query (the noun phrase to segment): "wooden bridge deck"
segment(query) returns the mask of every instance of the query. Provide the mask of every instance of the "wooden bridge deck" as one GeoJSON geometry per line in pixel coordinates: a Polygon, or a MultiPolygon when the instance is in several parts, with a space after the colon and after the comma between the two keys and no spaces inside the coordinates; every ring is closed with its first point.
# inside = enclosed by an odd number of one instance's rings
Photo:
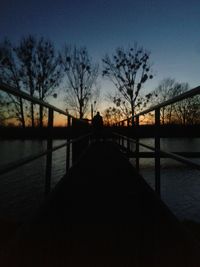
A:
{"type": "Polygon", "coordinates": [[[80,162],[71,169],[68,174],[58,185],[48,200],[33,219],[17,233],[17,237],[8,246],[3,255],[4,263],[0,266],[102,266],[191,266],[200,266],[200,258],[198,254],[199,247],[181,227],[177,221],[162,202],[160,201],[123,156],[111,143],[100,143],[91,146],[80,162]]]}

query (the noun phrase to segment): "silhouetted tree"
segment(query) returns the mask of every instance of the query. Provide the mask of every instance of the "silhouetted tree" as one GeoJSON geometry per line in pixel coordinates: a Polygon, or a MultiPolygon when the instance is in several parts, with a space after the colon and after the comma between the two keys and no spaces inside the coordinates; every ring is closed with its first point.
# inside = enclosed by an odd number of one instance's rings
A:
{"type": "MultiPolygon", "coordinates": [[[[21,90],[21,86],[22,86],[20,79],[20,67],[13,46],[9,40],[5,39],[0,45],[0,81],[9,85],[14,86],[17,90],[21,90]]],[[[25,127],[24,105],[22,98],[13,96],[14,95],[8,94],[3,94],[1,98],[2,98],[1,103],[2,106],[7,107],[7,109],[9,113],[9,117],[13,117],[15,118],[21,123],[22,127],[25,127]]],[[[5,110],[3,113],[4,113],[5,116],[5,110]]]]}
{"type": "Polygon", "coordinates": [[[200,124],[200,96],[198,95],[196,96],[195,96],[191,98],[189,98],[187,102],[188,102],[188,110],[187,123],[190,124],[200,124]]]}
{"type": "MultiPolygon", "coordinates": [[[[31,96],[37,96],[41,100],[46,100],[47,97],[52,94],[61,81],[61,73],[60,60],[59,56],[55,51],[53,44],[48,40],[41,38],[38,40],[32,36],[22,39],[19,46],[15,49],[21,66],[20,73],[20,77],[23,82],[25,89],[28,90],[31,96]]],[[[40,126],[43,126],[43,108],[44,107],[40,106],[40,126]]],[[[31,105],[31,116],[32,126],[34,126],[34,108],[32,103],[31,105]]],[[[56,96],[56,94],[53,95],[56,96]]]]}
{"type": "MultiPolygon", "coordinates": [[[[200,116],[200,96],[198,95],[193,97],[185,99],[176,103],[174,106],[176,117],[176,122],[180,123],[184,125],[189,124],[195,124],[200,122],[199,118],[200,116]]],[[[182,83],[176,88],[177,92],[176,94],[178,95],[183,93],[189,90],[189,85],[186,83],[182,83]]]]}
{"type": "Polygon", "coordinates": [[[123,119],[123,115],[122,111],[118,108],[112,107],[110,107],[106,109],[105,110],[103,114],[104,120],[104,124],[108,126],[110,126],[122,120],[123,119]]]}
{"type": "Polygon", "coordinates": [[[93,64],[88,52],[85,47],[78,48],[76,47],[66,46],[61,56],[62,60],[62,64],[66,75],[66,91],[67,95],[66,100],[68,107],[74,111],[79,117],[81,119],[83,118],[89,107],[89,104],[91,100],[97,92],[96,83],[98,75],[98,64],[93,64]]]}
{"type": "MultiPolygon", "coordinates": [[[[176,104],[166,106],[162,108],[161,109],[161,120],[162,124],[167,123],[175,123],[186,124],[188,123],[193,124],[198,121],[199,114],[200,98],[199,96],[194,96],[196,97],[186,99],[175,103],[176,104]]],[[[163,102],[173,98],[189,90],[189,86],[188,83],[179,83],[174,80],[176,79],[167,78],[163,80],[162,80],[158,86],[152,93],[150,99],[151,104],[152,106],[163,102]]]]}
{"type": "MultiPolygon", "coordinates": [[[[15,51],[17,55],[19,61],[20,67],[20,79],[24,85],[24,89],[28,91],[31,96],[34,96],[35,89],[36,85],[36,81],[35,79],[36,75],[36,71],[35,67],[36,63],[36,41],[34,37],[30,36],[22,39],[19,46],[15,47],[15,51]]],[[[33,103],[30,104],[31,108],[30,112],[31,116],[31,122],[33,128],[34,126],[34,107],[33,103]]]]}
{"type": "MultiPolygon", "coordinates": [[[[164,78],[166,79],[163,79],[152,93],[150,97],[151,99],[150,103],[151,103],[152,106],[163,102],[173,98],[174,97],[179,94],[179,90],[178,89],[180,88],[181,84],[177,83],[174,79],[168,78],[164,78]]],[[[165,122],[170,123],[172,122],[172,116],[174,113],[174,105],[171,105],[161,108],[161,121],[163,125],[165,122]]]]}
{"type": "MultiPolygon", "coordinates": [[[[122,99],[120,94],[119,93],[119,92],[114,93],[116,94],[107,94],[106,98],[108,102],[109,102],[112,106],[114,102],[115,106],[115,107],[112,108],[122,111],[121,112],[122,119],[129,119],[131,115],[131,112],[129,103],[122,99]]],[[[111,108],[104,110],[107,111],[111,108]]]]}
{"type": "Polygon", "coordinates": [[[113,98],[113,101],[117,108],[120,109],[122,114],[128,119],[131,115],[131,111],[129,106],[127,102],[121,98],[117,93],[113,98]]]}
{"type": "Polygon", "coordinates": [[[120,94],[120,96],[117,101],[121,103],[120,104],[124,102],[129,104],[131,112],[132,118],[135,113],[135,109],[137,105],[137,101],[139,93],[143,86],[146,81],[153,78],[153,76],[151,73],[151,67],[149,61],[149,57],[150,53],[145,50],[141,47],[141,48],[135,43],[134,47],[126,50],[123,48],[117,48],[113,56],[111,57],[107,55],[103,58],[103,64],[104,66],[103,75],[109,78],[114,84],[120,94]]]}
{"type": "MultiPolygon", "coordinates": [[[[38,93],[39,99],[43,100],[47,100],[45,99],[52,94],[55,99],[57,96],[55,90],[59,85],[61,81],[62,72],[59,55],[57,54],[53,45],[50,41],[46,40],[43,38],[41,38],[38,43],[37,48],[37,58],[38,62],[37,67],[37,83],[36,90],[38,93]]],[[[40,106],[40,124],[42,127],[43,121],[42,123],[43,113],[43,108],[44,107],[40,106]]]]}
{"type": "MultiPolygon", "coordinates": [[[[131,122],[130,118],[132,114],[132,112],[131,114],[130,104],[122,98],[119,94],[120,93],[116,93],[114,96],[110,95],[110,98],[114,104],[115,104],[117,109],[120,109],[122,115],[122,119],[127,119],[129,124],[131,122]]],[[[134,109],[135,113],[136,113],[147,107],[147,103],[149,102],[151,95],[152,94],[148,94],[144,96],[139,96],[137,99],[137,104],[136,104],[134,109]]]]}
{"type": "MultiPolygon", "coordinates": [[[[46,100],[47,97],[51,95],[56,96],[55,90],[60,83],[62,74],[59,54],[55,50],[53,45],[50,41],[43,38],[37,39],[30,35],[30,36],[23,38],[17,46],[12,45],[10,41],[6,40],[0,44],[0,81],[15,87],[17,89],[23,91],[28,91],[31,96],[37,97],[41,100],[46,100]]],[[[23,127],[25,127],[25,118],[31,117],[31,124],[34,128],[35,123],[34,112],[34,104],[30,103],[30,112],[28,112],[28,104],[20,98],[10,95],[4,101],[10,114],[16,119],[20,121],[23,127]]],[[[43,124],[43,116],[44,114],[42,105],[40,107],[40,116],[39,123],[41,127],[43,124]]]]}
{"type": "Polygon", "coordinates": [[[4,101],[4,97],[3,99],[1,92],[0,94],[0,126],[3,126],[5,122],[6,117],[5,116],[4,101]]]}

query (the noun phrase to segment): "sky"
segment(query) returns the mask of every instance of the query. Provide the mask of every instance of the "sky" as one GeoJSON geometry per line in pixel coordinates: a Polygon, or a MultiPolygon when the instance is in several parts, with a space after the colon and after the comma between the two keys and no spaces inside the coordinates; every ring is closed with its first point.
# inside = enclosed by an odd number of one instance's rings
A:
{"type": "MultiPolygon", "coordinates": [[[[172,0],[165,1],[159,0],[70,0],[56,0],[58,1],[36,0],[32,1],[26,0],[1,0],[0,7],[0,41],[6,37],[17,43],[21,37],[31,34],[38,36],[43,36],[52,40],[58,49],[63,48],[64,44],[75,44],[78,46],[86,46],[94,61],[98,61],[101,65],[101,59],[107,53],[111,55],[118,46],[129,47],[136,42],[151,52],[151,59],[154,79],[145,84],[145,90],[150,91],[154,89],[162,79],[169,77],[174,78],[180,82],[188,82],[191,88],[200,85],[200,0],[194,0],[186,1],[172,0]]],[[[112,87],[108,81],[102,81],[101,85],[103,93],[109,91],[112,87]]]]}

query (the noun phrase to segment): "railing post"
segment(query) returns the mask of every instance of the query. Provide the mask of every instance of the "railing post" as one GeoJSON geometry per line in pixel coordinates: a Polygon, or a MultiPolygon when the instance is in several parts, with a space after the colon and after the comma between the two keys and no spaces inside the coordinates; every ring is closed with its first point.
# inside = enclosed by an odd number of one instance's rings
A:
{"type": "MultiPolygon", "coordinates": [[[[130,140],[128,136],[127,138],[127,154],[128,158],[130,154],[130,140]]],[[[129,120],[128,118],[127,120],[127,127],[128,129],[130,125],[129,120]]],[[[129,134],[129,129],[128,132],[129,134]]]]}
{"type": "Polygon", "coordinates": [[[130,140],[128,136],[127,138],[127,154],[128,158],[130,154],[130,140]]]}
{"type": "Polygon", "coordinates": [[[47,152],[46,162],[46,166],[45,183],[45,195],[47,195],[51,190],[51,182],[52,164],[52,137],[53,119],[53,109],[49,108],[48,113],[48,130],[49,132],[47,142],[47,150],[49,150],[48,154],[47,152]]]}
{"type": "MultiPolygon", "coordinates": [[[[70,166],[70,152],[71,154],[70,147],[70,138],[68,135],[67,139],[66,154],[66,172],[69,170],[70,166]]],[[[69,128],[71,125],[71,116],[68,115],[67,120],[67,127],[69,128]]]]}
{"type": "Polygon", "coordinates": [[[160,118],[160,108],[156,109],[155,110],[155,190],[156,192],[160,197],[161,193],[160,176],[160,138],[159,134],[160,118]]]}
{"type": "MultiPolygon", "coordinates": [[[[121,145],[123,149],[124,147],[124,136],[122,136],[122,144],[121,145]]],[[[121,127],[124,127],[124,121],[121,122],[121,127]]]]}
{"type": "Polygon", "coordinates": [[[71,125],[71,116],[68,115],[67,118],[67,127],[70,127],[71,125]]]}
{"type": "Polygon", "coordinates": [[[69,170],[70,166],[70,152],[71,154],[70,145],[70,138],[67,138],[66,154],[66,172],[69,170]]]}
{"type": "MultiPolygon", "coordinates": [[[[136,137],[136,151],[135,149],[136,155],[136,169],[139,173],[139,139],[140,138],[136,137]]],[[[139,116],[137,116],[136,119],[136,127],[140,126],[139,125],[139,116]]]]}
{"type": "Polygon", "coordinates": [[[122,136],[122,148],[124,148],[124,142],[125,144],[124,136],[122,136]]]}
{"type": "Polygon", "coordinates": [[[122,148],[124,148],[124,135],[122,138],[122,148]]]}

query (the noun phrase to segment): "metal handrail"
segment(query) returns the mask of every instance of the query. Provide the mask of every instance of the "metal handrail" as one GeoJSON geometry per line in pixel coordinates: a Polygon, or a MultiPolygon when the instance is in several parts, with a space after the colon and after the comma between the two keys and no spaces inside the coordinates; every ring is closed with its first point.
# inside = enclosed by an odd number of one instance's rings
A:
{"type": "Polygon", "coordinates": [[[73,119],[78,120],[84,122],[85,122],[84,120],[80,119],[78,119],[72,115],[65,111],[56,107],[55,106],[48,103],[44,101],[39,99],[36,97],[32,96],[25,92],[17,89],[11,86],[4,83],[0,82],[0,90],[1,90],[9,94],[11,94],[29,101],[35,104],[37,104],[45,107],[61,114],[72,118],[73,119]]]}
{"type": "Polygon", "coordinates": [[[127,155],[129,155],[130,149],[130,143],[131,141],[135,143],[136,144],[135,155],[136,153],[135,159],[136,157],[136,170],[139,171],[139,157],[140,153],[139,150],[139,146],[142,146],[146,148],[154,151],[156,153],[152,156],[155,160],[155,169],[154,167],[155,173],[155,190],[156,192],[160,197],[161,193],[160,173],[161,168],[160,163],[161,156],[164,155],[177,161],[188,165],[189,166],[194,168],[200,170],[200,164],[196,162],[190,160],[180,155],[170,152],[161,150],[160,147],[160,138],[156,136],[155,139],[155,147],[154,147],[141,143],[137,137],[136,140],[135,140],[126,136],[116,133],[112,133],[122,139],[122,145],[121,145],[119,140],[119,144],[124,147],[124,139],[127,139],[127,155]]]}
{"type": "Polygon", "coordinates": [[[30,156],[28,156],[25,158],[12,162],[5,165],[0,168],[0,175],[7,173],[20,167],[40,158],[46,155],[52,151],[52,152],[57,150],[67,145],[67,142],[64,143],[64,144],[54,147],[53,149],[47,150],[44,151],[30,156]]]}
{"type": "Polygon", "coordinates": [[[150,107],[147,109],[136,114],[132,117],[119,121],[119,123],[127,121],[129,121],[133,118],[136,118],[142,115],[146,114],[155,110],[160,109],[164,107],[175,103],[183,100],[197,95],[200,94],[200,86],[199,86],[197,87],[196,87],[175,97],[171,99],[165,101],[161,103],[154,106],[150,107]]]}
{"type": "MultiPolygon", "coordinates": [[[[0,90],[31,102],[31,103],[39,105],[48,108],[48,129],[51,131],[47,139],[47,150],[34,155],[29,156],[23,159],[8,164],[0,168],[0,174],[4,174],[26,164],[43,156],[46,155],[46,163],[45,186],[45,193],[47,194],[50,192],[51,186],[52,160],[52,152],[61,148],[65,146],[67,147],[66,164],[66,172],[70,167],[70,146],[75,143],[85,138],[90,135],[90,133],[70,140],[67,136],[67,141],[63,144],[53,147],[52,138],[51,132],[53,128],[54,112],[57,112],[61,114],[66,116],[68,120],[67,125],[68,127],[73,125],[73,120],[74,120],[86,123],[85,120],[75,118],[70,114],[56,107],[26,93],[26,92],[19,90],[11,86],[4,83],[0,82],[0,90]]],[[[77,154],[77,149],[73,154],[72,162],[74,162],[76,158],[77,154]]]]}
{"type": "MultiPolygon", "coordinates": [[[[172,158],[180,162],[188,165],[195,168],[200,170],[200,164],[196,162],[192,162],[194,161],[188,159],[184,157],[173,153],[168,151],[162,150],[160,150],[160,153],[165,155],[168,156],[170,157],[168,158],[172,158]]],[[[153,151],[155,151],[155,148],[152,146],[147,145],[143,143],[139,142],[139,145],[153,151]]],[[[113,133],[113,134],[121,137],[131,141],[135,143],[137,142],[133,139],[117,133],[113,133]]]]}
{"type": "MultiPolygon", "coordinates": [[[[168,105],[171,105],[182,100],[195,96],[199,94],[200,94],[200,86],[197,87],[192,89],[164,102],[149,108],[137,114],[136,114],[130,118],[121,121],[115,124],[118,125],[124,125],[125,120],[127,123],[128,127],[130,121],[134,122],[134,119],[136,119],[135,126],[139,126],[140,122],[139,118],[143,115],[153,111],[155,112],[155,125],[156,129],[159,129],[160,125],[160,109],[168,105]]],[[[160,164],[161,152],[162,154],[160,147],[160,136],[159,131],[156,131],[154,136],[155,142],[155,173],[155,189],[159,196],[160,194],[160,164]]],[[[170,157],[185,163],[189,160],[179,155],[175,155],[174,153],[162,151],[166,155],[170,156],[170,157]]],[[[139,149],[140,145],[139,141],[139,137],[136,137],[136,155],[139,155],[139,149]]],[[[136,169],[139,170],[139,156],[136,156],[136,169]]],[[[196,164],[191,162],[190,161],[191,164],[196,166],[196,164]]]]}
{"type": "Polygon", "coordinates": [[[46,155],[50,153],[60,149],[67,146],[68,145],[72,144],[81,140],[87,137],[91,136],[91,133],[87,134],[86,134],[77,138],[72,139],[67,142],[64,143],[56,146],[51,149],[48,149],[39,153],[37,153],[33,155],[28,156],[25,158],[9,163],[1,167],[0,168],[0,175],[7,173],[18,168],[19,167],[23,166],[46,155]]]}
{"type": "Polygon", "coordinates": [[[47,108],[49,108],[59,113],[67,116],[71,116],[73,119],[73,116],[62,110],[54,106],[39,99],[28,94],[28,93],[15,89],[17,88],[12,87],[9,85],[0,82],[0,90],[1,90],[7,93],[14,95],[18,97],[20,97],[31,102],[35,104],[41,105],[47,108]]]}
{"type": "Polygon", "coordinates": [[[165,101],[159,104],[149,108],[135,115],[135,117],[139,117],[138,116],[146,114],[157,109],[163,108],[164,107],[175,103],[183,100],[194,96],[200,94],[200,86],[197,87],[181,94],[171,99],[165,101]]]}

